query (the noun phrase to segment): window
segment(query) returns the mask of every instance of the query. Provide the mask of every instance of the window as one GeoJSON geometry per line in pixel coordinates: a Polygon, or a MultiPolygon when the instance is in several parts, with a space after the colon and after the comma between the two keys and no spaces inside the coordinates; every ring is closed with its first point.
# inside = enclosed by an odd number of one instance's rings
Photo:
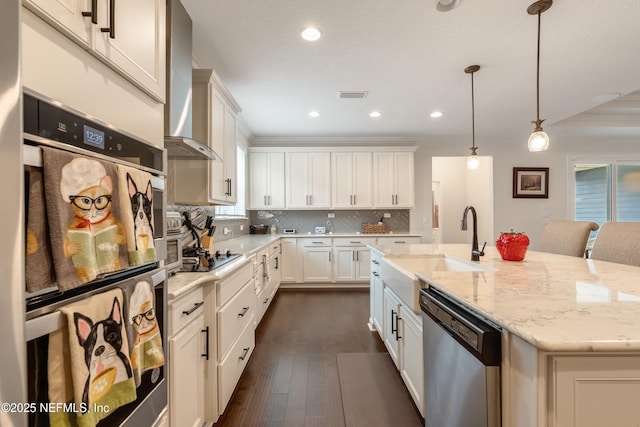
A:
{"type": "Polygon", "coordinates": [[[233,206],[219,206],[215,207],[215,215],[216,219],[235,219],[246,218],[246,151],[242,148],[238,146],[237,149],[237,203],[233,206]]]}
{"type": "MultiPolygon", "coordinates": [[[[573,165],[575,176],[575,220],[593,221],[601,225],[608,221],[640,221],[640,160],[632,161],[611,160],[602,162],[595,162],[574,160],[573,165]]],[[[592,232],[592,240],[598,232],[592,232]]]]}

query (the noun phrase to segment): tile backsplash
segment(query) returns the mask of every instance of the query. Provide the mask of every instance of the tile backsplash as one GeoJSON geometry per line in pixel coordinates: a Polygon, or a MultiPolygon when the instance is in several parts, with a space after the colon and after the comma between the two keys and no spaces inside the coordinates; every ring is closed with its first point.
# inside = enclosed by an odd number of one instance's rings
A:
{"type": "MultiPolygon", "coordinates": [[[[409,210],[319,210],[315,211],[297,210],[247,211],[249,218],[233,220],[225,219],[215,219],[214,206],[169,205],[167,209],[182,212],[189,212],[193,223],[197,226],[203,228],[207,215],[214,216],[213,226],[217,226],[213,236],[214,242],[220,242],[251,233],[249,227],[253,224],[265,224],[270,228],[275,225],[278,233],[282,233],[284,228],[293,228],[298,233],[315,232],[315,227],[325,227],[327,233],[350,233],[361,232],[363,223],[377,224],[381,219],[385,227],[385,232],[402,233],[408,233],[410,228],[409,216],[409,210]],[[390,218],[383,218],[385,213],[390,213],[390,218]],[[334,218],[328,218],[329,213],[334,214],[334,218]],[[223,233],[226,228],[228,233],[223,233]]],[[[193,240],[187,229],[183,226],[183,233],[185,234],[184,245],[189,245],[193,240]]]]}
{"type": "Polygon", "coordinates": [[[250,224],[264,224],[270,226],[275,225],[278,233],[282,233],[284,228],[295,228],[297,233],[315,232],[315,227],[325,227],[326,232],[343,233],[361,232],[363,223],[371,223],[376,224],[382,219],[386,232],[403,233],[408,233],[410,229],[410,220],[409,210],[316,210],[312,211],[302,210],[287,210],[275,211],[250,211],[250,224]],[[385,213],[389,213],[391,218],[383,218],[385,213]],[[328,218],[329,213],[334,214],[334,218],[328,218]]]}

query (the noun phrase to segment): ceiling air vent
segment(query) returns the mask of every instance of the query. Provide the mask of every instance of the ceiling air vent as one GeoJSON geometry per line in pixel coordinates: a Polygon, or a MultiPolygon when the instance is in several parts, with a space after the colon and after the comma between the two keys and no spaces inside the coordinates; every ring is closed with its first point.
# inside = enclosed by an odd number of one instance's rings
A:
{"type": "Polygon", "coordinates": [[[338,97],[342,99],[363,99],[367,97],[368,91],[339,91],[338,93],[338,97]]]}

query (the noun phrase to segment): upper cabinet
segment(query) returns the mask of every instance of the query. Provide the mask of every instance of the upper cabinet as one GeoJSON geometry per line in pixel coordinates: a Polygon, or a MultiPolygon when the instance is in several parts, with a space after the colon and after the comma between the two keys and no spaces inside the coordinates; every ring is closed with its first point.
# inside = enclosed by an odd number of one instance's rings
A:
{"type": "Polygon", "coordinates": [[[237,203],[237,138],[237,118],[240,108],[233,98],[220,82],[214,70],[208,69],[193,70],[192,116],[193,120],[193,138],[205,143],[221,157],[223,161],[195,160],[174,160],[174,198],[176,203],[203,205],[231,205],[237,203]]]}
{"type": "Polygon", "coordinates": [[[300,208],[304,209],[311,208],[331,208],[331,202],[330,194],[331,184],[331,158],[329,152],[298,152],[294,153],[287,153],[286,176],[286,192],[287,208],[300,208]]]}
{"type": "Polygon", "coordinates": [[[281,209],[285,208],[285,152],[249,152],[249,192],[248,209],[281,209]]]}
{"type": "Polygon", "coordinates": [[[414,208],[414,152],[373,152],[374,198],[374,206],[378,208],[414,208]]]}
{"type": "Polygon", "coordinates": [[[126,2],[110,0],[23,0],[23,4],[46,21],[141,89],[160,103],[165,101],[166,55],[166,0],[141,0],[126,2]]]}
{"type": "Polygon", "coordinates": [[[372,183],[372,152],[333,152],[332,157],[332,208],[373,208],[372,194],[373,192],[372,183]]]}
{"type": "Polygon", "coordinates": [[[250,147],[249,152],[249,196],[248,209],[343,209],[412,208],[414,204],[414,147],[380,147],[374,148],[352,147],[316,147],[312,148],[294,147],[250,147]]]}

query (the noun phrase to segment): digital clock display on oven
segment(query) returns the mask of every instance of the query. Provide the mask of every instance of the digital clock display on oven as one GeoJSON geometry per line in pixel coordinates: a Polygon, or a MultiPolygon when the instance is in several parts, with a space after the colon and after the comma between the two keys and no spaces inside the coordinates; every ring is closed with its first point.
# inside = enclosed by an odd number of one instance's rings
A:
{"type": "Polygon", "coordinates": [[[84,136],[83,140],[85,144],[93,146],[101,149],[105,149],[105,134],[104,132],[86,125],[84,125],[84,136]]]}

